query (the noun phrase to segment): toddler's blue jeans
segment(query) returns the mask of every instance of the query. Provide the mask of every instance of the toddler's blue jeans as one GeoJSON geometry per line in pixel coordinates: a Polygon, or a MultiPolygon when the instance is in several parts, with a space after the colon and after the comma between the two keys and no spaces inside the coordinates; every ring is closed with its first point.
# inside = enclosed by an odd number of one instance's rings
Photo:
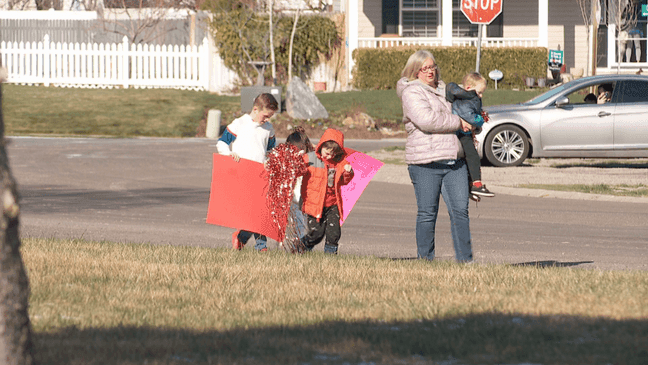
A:
{"type": "Polygon", "coordinates": [[[267,248],[267,240],[266,236],[260,234],[247,231],[241,230],[238,236],[239,241],[243,243],[244,245],[250,239],[252,235],[254,235],[256,243],[255,244],[255,248],[256,250],[260,250],[264,248],[267,248]]]}

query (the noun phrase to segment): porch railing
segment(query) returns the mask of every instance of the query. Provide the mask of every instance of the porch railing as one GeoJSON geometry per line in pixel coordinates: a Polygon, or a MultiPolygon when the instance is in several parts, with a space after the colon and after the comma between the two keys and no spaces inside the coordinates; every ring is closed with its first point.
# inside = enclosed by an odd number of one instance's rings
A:
{"type": "MultiPolygon", "coordinates": [[[[442,38],[410,37],[391,37],[389,38],[376,37],[372,38],[358,38],[359,48],[385,48],[405,46],[429,46],[436,47],[442,45],[442,38]]],[[[538,43],[538,38],[482,38],[482,47],[537,47],[538,43]]],[[[469,38],[456,38],[452,40],[452,46],[476,46],[478,40],[476,36],[469,38]]]]}

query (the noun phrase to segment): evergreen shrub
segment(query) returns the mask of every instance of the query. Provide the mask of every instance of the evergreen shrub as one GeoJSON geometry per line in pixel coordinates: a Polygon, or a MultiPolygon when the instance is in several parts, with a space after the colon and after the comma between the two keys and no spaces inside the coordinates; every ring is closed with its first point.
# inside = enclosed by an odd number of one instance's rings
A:
{"type": "MultiPolygon", "coordinates": [[[[426,47],[414,46],[412,47],[384,48],[369,49],[369,48],[356,49],[353,54],[355,65],[353,72],[353,86],[358,89],[390,89],[394,88],[409,57],[415,52],[421,49],[429,50],[434,56],[439,67],[441,79],[447,83],[452,82],[460,83],[464,75],[475,70],[477,49],[473,47],[426,47]]],[[[496,69],[500,70],[504,75],[503,79],[498,82],[498,88],[523,88],[525,84],[525,77],[541,78],[546,77],[548,48],[538,47],[532,48],[510,47],[508,48],[481,48],[480,71],[488,81],[488,87],[495,87],[494,81],[487,76],[489,72],[496,69]]]]}

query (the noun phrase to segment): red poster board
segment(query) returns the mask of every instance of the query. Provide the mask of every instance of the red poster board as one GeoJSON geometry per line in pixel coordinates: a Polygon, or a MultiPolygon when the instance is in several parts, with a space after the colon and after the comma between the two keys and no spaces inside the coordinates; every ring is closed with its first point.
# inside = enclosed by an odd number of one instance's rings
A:
{"type": "Polygon", "coordinates": [[[267,179],[263,177],[264,168],[261,163],[243,159],[236,163],[230,156],[226,156],[215,153],[213,157],[213,167],[211,188],[207,218],[207,223],[238,229],[242,229],[265,235],[275,240],[279,237],[277,229],[273,222],[266,204],[267,179]]]}
{"type": "MultiPolygon", "coordinates": [[[[263,164],[243,159],[236,163],[231,157],[215,153],[213,157],[213,164],[212,179],[207,217],[206,223],[237,229],[241,229],[265,235],[277,241],[279,234],[270,214],[266,201],[266,196],[268,183],[263,164]]],[[[354,170],[354,177],[350,183],[341,189],[344,211],[340,216],[342,225],[369,182],[382,166],[382,162],[364,154],[347,148],[348,159],[354,170]]]]}

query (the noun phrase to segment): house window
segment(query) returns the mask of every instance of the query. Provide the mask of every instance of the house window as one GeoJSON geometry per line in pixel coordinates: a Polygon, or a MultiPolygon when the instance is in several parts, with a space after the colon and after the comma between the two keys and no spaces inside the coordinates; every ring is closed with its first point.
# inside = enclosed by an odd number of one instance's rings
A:
{"type": "MultiPolygon", "coordinates": [[[[642,1],[638,0],[632,0],[621,2],[621,4],[613,3],[609,0],[601,1],[601,27],[611,24],[616,25],[617,31],[614,44],[609,46],[616,50],[615,55],[616,62],[626,63],[643,63],[647,62],[646,48],[648,39],[648,22],[646,16],[642,15],[642,1]],[[620,24],[616,24],[619,20],[620,15],[620,24]]],[[[602,66],[601,56],[606,58],[607,49],[598,48],[597,52],[599,57],[597,61],[597,66],[602,66]]],[[[613,62],[615,60],[605,60],[613,62]]]]}
{"type": "Polygon", "coordinates": [[[641,3],[637,1],[633,1],[625,7],[624,18],[620,27],[620,31],[618,35],[620,49],[619,56],[621,62],[646,62],[646,58],[647,24],[647,18],[642,15],[641,7],[641,3]]]}
{"type": "Polygon", "coordinates": [[[452,4],[453,8],[453,22],[452,37],[477,37],[478,33],[478,24],[472,24],[463,13],[460,8],[460,0],[453,0],[452,4]]]}
{"type": "Polygon", "coordinates": [[[438,0],[403,0],[402,5],[402,36],[407,37],[438,37],[438,28],[440,16],[440,10],[438,0]]]}
{"type": "Polygon", "coordinates": [[[497,37],[502,38],[503,36],[503,13],[500,13],[487,27],[487,37],[497,37]]]}

